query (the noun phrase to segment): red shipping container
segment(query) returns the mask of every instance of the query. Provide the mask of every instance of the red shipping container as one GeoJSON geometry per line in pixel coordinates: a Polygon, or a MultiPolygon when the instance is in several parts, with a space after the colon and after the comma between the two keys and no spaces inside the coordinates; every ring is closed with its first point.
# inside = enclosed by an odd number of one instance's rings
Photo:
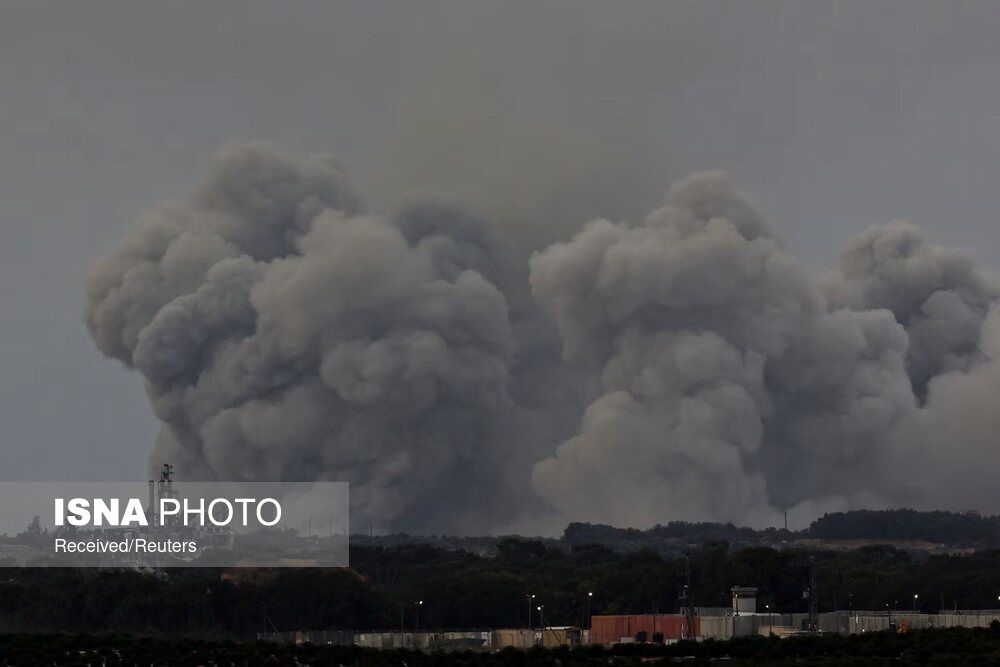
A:
{"type": "MultiPolygon", "coordinates": [[[[646,631],[646,640],[652,642],[654,633],[661,633],[665,640],[676,640],[681,638],[684,630],[685,619],[682,615],[650,614],[644,615],[596,615],[592,617],[590,637],[591,643],[608,645],[633,640],[639,632],[646,631]]],[[[700,626],[699,619],[695,617],[695,635],[700,635],[700,626]]]]}

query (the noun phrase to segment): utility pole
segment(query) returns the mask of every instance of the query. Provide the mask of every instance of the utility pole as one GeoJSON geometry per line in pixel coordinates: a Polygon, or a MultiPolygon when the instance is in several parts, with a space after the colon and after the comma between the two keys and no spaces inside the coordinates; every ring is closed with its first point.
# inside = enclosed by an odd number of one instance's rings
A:
{"type": "Polygon", "coordinates": [[[400,648],[404,648],[405,641],[404,618],[404,613],[405,605],[402,603],[399,604],[400,610],[400,648]]]}
{"type": "Polygon", "coordinates": [[[811,556],[809,560],[810,593],[809,602],[809,621],[811,630],[814,632],[818,629],[818,600],[819,594],[815,563],[815,557],[811,556]]]}
{"type": "Polygon", "coordinates": [[[808,617],[809,629],[812,632],[816,632],[818,628],[818,609],[819,591],[815,557],[813,554],[805,558],[799,558],[793,561],[791,564],[808,567],[809,571],[809,588],[803,595],[809,599],[809,619],[808,617]]]}
{"type": "Polygon", "coordinates": [[[692,574],[691,569],[690,556],[689,552],[685,552],[685,559],[682,573],[685,577],[685,583],[679,595],[679,601],[680,611],[683,615],[684,619],[682,629],[682,638],[687,639],[694,640],[696,635],[695,628],[695,617],[693,601],[691,595],[692,590],[691,581],[692,574]]]}

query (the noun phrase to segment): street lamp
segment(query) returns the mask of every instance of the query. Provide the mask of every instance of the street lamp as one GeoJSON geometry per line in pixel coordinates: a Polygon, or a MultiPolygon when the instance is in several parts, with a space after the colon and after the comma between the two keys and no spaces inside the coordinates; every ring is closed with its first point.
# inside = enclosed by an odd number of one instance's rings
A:
{"type": "Polygon", "coordinates": [[[415,630],[419,632],[419,618],[420,608],[423,604],[423,600],[416,601],[415,608],[416,615],[415,630]]]}
{"type": "Polygon", "coordinates": [[[770,609],[769,604],[765,603],[764,605],[768,615],[769,625],[769,635],[773,634],[773,618],[770,609]]]}
{"type": "Polygon", "coordinates": [[[914,593],[913,598],[913,611],[915,614],[916,610],[916,606],[919,595],[914,593]]]}
{"type": "Polygon", "coordinates": [[[528,630],[532,629],[532,600],[536,597],[534,593],[526,595],[527,600],[528,620],[528,630]]]}
{"type": "Polygon", "coordinates": [[[587,630],[591,629],[592,622],[591,609],[591,605],[593,596],[593,592],[588,592],[587,597],[587,615],[586,619],[587,625],[587,630]]]}

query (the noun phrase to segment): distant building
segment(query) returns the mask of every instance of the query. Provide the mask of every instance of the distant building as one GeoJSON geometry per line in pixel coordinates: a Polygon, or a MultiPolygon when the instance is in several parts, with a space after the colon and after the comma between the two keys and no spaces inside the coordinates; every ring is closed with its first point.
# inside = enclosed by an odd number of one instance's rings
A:
{"type": "Polygon", "coordinates": [[[747,614],[754,614],[757,610],[757,587],[734,587],[731,589],[732,597],[732,610],[734,615],[747,614]]]}
{"type": "MultiPolygon", "coordinates": [[[[533,646],[573,646],[581,644],[601,644],[607,646],[638,641],[672,643],[681,639],[686,618],[676,614],[641,614],[637,615],[594,615],[590,632],[572,626],[520,629],[408,632],[396,630],[352,632],[348,630],[302,631],[259,633],[257,639],[276,642],[351,645],[383,649],[406,648],[430,651],[437,650],[486,651],[507,648],[527,649],[533,646]]],[[[1000,622],[1000,609],[929,614],[875,610],[842,610],[818,613],[818,633],[857,634],[875,632],[899,632],[904,623],[907,630],[955,627],[990,627],[991,623],[1000,622]]],[[[694,617],[696,640],[715,639],[721,640],[755,635],[785,637],[812,633],[805,630],[810,616],[806,613],[756,613],[744,611],[739,614],[732,612],[725,615],[701,615],[694,617]]],[[[750,589],[740,588],[740,600],[751,600],[750,589]]]]}

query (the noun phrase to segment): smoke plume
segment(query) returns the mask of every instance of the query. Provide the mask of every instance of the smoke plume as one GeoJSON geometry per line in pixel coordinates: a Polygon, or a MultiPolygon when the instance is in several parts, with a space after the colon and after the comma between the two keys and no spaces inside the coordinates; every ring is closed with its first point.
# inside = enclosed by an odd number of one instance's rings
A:
{"type": "Polygon", "coordinates": [[[822,276],[797,262],[758,211],[718,172],[698,173],[671,186],[663,205],[640,223],[589,221],[570,239],[539,249],[525,267],[505,226],[494,227],[464,206],[429,198],[406,200],[394,214],[367,213],[342,168],[325,156],[295,157],[267,144],[248,144],[220,152],[189,195],[153,209],[135,231],[92,268],[87,287],[86,322],[99,350],[141,373],[161,428],[149,465],[171,461],[185,477],[244,480],[348,480],[355,516],[384,528],[481,532],[503,528],[553,531],[570,519],[645,526],[674,519],[719,520],[770,526],[788,508],[806,520],[823,510],[898,505],[994,510],[999,499],[987,474],[1000,457],[992,398],[1000,388],[1000,283],[965,252],[933,245],[908,223],[876,227],[850,242],[836,269],[822,276]]]}
{"type": "Polygon", "coordinates": [[[463,511],[486,513],[487,497],[499,498],[504,462],[497,449],[515,409],[510,392],[518,345],[505,285],[510,270],[490,230],[476,217],[454,206],[432,201],[411,202],[390,219],[364,214],[342,171],[326,157],[295,158],[260,143],[220,153],[190,196],[153,210],[141,228],[96,265],[88,281],[87,324],[101,351],[142,372],[154,411],[163,424],[150,464],[173,461],[183,476],[241,480],[346,479],[352,483],[352,501],[361,514],[386,524],[433,526],[446,515],[451,526],[461,525],[463,511]]]}

